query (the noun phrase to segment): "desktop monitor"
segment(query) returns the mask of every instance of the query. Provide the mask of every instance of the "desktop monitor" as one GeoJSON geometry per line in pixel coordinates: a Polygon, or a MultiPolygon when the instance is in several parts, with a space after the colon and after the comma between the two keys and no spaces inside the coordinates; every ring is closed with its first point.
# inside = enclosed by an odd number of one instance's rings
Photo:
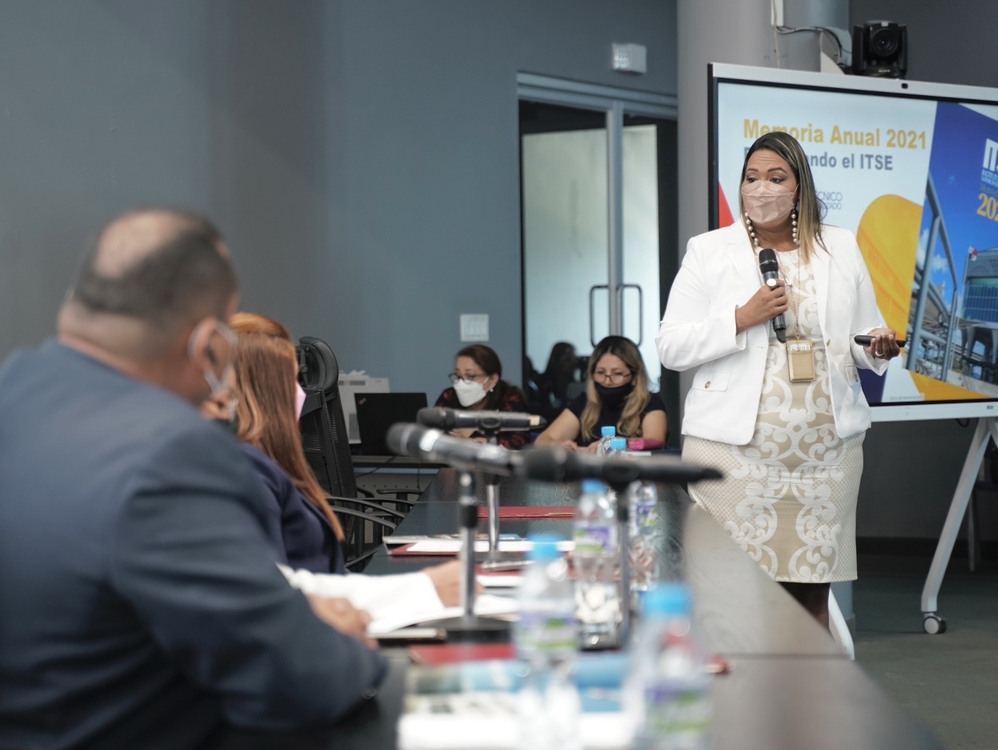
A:
{"type": "Polygon", "coordinates": [[[368,456],[388,456],[395,455],[388,447],[386,441],[386,433],[393,424],[400,422],[415,422],[418,411],[427,406],[426,393],[416,392],[408,393],[404,392],[390,393],[358,393],[354,394],[360,439],[361,454],[368,456]]]}

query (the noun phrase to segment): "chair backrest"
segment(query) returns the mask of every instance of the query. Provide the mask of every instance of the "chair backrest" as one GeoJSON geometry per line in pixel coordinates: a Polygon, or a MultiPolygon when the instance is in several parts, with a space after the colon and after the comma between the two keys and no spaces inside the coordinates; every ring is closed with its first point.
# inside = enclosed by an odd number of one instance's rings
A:
{"type": "Polygon", "coordinates": [[[361,572],[376,552],[380,549],[385,535],[395,529],[395,523],[389,519],[371,512],[337,505],[335,509],[344,531],[344,537],[341,542],[346,570],[355,573],[361,572]]]}
{"type": "Polygon", "coordinates": [[[303,446],[310,465],[320,485],[333,496],[356,497],[357,491],[349,444],[349,437],[345,423],[338,385],[339,371],[337,360],[327,342],[313,337],[301,337],[297,348],[299,359],[299,381],[307,395],[299,423],[303,446]]]}

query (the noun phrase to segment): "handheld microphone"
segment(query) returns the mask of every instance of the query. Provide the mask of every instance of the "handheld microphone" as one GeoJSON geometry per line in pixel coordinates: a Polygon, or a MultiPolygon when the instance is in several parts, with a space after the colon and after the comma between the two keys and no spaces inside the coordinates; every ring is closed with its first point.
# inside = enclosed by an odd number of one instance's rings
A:
{"type": "Polygon", "coordinates": [[[390,427],[386,435],[386,444],[391,451],[397,454],[423,458],[444,463],[465,471],[479,471],[492,474],[512,475],[521,456],[498,445],[485,444],[447,435],[439,430],[411,423],[397,423],[390,427]]]}
{"type": "Polygon", "coordinates": [[[684,462],[675,456],[659,456],[635,458],[612,456],[606,457],[572,451],[560,446],[520,451],[520,460],[514,468],[515,474],[532,479],[556,482],[565,482],[591,478],[599,479],[614,487],[625,486],[636,480],[657,481],[669,483],[693,482],[710,479],[718,479],[723,476],[718,470],[684,462]]]}
{"type": "Polygon", "coordinates": [[[481,430],[525,431],[544,427],[547,423],[541,416],[524,413],[483,410],[479,411],[467,410],[458,410],[440,407],[419,409],[416,419],[419,424],[443,430],[463,429],[470,428],[481,430]]]}
{"type": "MultiPolygon", "coordinates": [[[[774,249],[769,248],[760,249],[759,256],[759,264],[764,283],[768,286],[775,286],[775,282],[778,278],[779,267],[774,249]]],[[[782,313],[775,316],[772,320],[772,326],[777,338],[781,343],[785,343],[786,339],[786,326],[783,314],[782,313]]]]}

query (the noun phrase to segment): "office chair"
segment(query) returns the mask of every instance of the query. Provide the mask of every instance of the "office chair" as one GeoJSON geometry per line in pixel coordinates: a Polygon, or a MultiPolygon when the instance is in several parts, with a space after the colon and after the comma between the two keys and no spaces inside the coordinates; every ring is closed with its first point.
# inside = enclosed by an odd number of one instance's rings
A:
{"type": "Polygon", "coordinates": [[[386,532],[394,531],[396,523],[369,510],[362,510],[337,504],[334,509],[344,531],[344,537],[341,542],[345,567],[349,572],[360,573],[381,546],[386,532]]]}
{"type": "Polygon", "coordinates": [[[400,520],[414,502],[407,497],[416,493],[404,488],[379,490],[380,499],[372,493],[357,487],[349,446],[349,438],[344,418],[338,385],[339,373],[338,363],[329,345],[323,340],[313,337],[301,337],[297,348],[299,360],[299,381],[306,395],[299,424],[304,451],[318,482],[331,496],[331,504],[335,507],[347,507],[365,510],[381,510],[383,518],[400,520]]]}

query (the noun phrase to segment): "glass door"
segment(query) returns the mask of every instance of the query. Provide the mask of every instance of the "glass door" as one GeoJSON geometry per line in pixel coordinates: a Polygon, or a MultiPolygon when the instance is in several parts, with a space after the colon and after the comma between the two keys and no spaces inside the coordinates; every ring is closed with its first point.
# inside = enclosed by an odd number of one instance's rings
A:
{"type": "Polygon", "coordinates": [[[598,341],[608,334],[625,335],[638,345],[655,390],[661,390],[671,414],[678,414],[678,386],[664,381],[654,342],[667,290],[675,271],[675,120],[627,113],[628,103],[603,97],[575,102],[537,101],[537,92],[521,92],[520,119],[524,327],[524,383],[535,409],[550,419],[559,414],[566,401],[581,391],[586,358],[598,341]]]}

